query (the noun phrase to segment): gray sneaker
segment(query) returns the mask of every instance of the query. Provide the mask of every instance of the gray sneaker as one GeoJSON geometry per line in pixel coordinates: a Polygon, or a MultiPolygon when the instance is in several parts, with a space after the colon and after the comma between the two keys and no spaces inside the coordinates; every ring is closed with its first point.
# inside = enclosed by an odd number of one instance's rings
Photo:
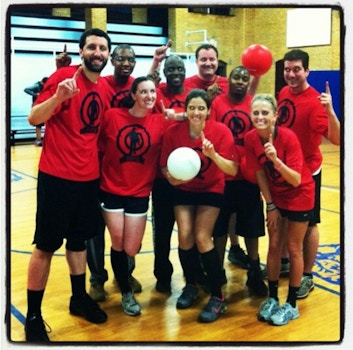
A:
{"type": "Polygon", "coordinates": [[[130,316],[135,316],[140,315],[141,311],[141,307],[135,298],[133,292],[129,292],[127,293],[123,293],[122,296],[122,305],[124,313],[130,316]]]}
{"type": "Polygon", "coordinates": [[[309,294],[314,288],[314,282],[312,277],[310,276],[303,276],[301,280],[301,284],[300,288],[298,292],[297,298],[300,299],[306,298],[309,294]]]}

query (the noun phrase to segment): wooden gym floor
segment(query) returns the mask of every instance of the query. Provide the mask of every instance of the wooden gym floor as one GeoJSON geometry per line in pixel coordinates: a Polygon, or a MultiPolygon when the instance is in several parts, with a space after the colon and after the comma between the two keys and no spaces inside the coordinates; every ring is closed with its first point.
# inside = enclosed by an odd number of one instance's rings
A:
{"type": "MultiPolygon", "coordinates": [[[[324,141],[321,147],[324,155],[322,187],[322,222],[320,226],[320,245],[314,270],[315,276],[315,287],[308,298],[298,301],[301,317],[282,327],[276,327],[258,321],[256,315],[259,305],[263,299],[250,294],[246,286],[246,270],[238,268],[224,259],[228,282],[223,291],[228,303],[228,311],[213,324],[201,324],[197,322],[198,315],[208,299],[207,295],[201,293],[201,298],[188,310],[177,310],[175,304],[183,286],[183,278],[177,252],[177,234],[173,234],[171,257],[175,269],[172,282],[172,293],[168,296],[155,291],[155,279],[153,275],[153,250],[150,215],[149,217],[142,248],[136,259],[136,268],[133,275],[143,284],[143,292],[136,295],[143,308],[141,316],[131,317],[124,314],[120,305],[120,295],[114,284],[109,255],[109,234],[106,232],[106,267],[109,272],[109,280],[105,286],[110,298],[100,305],[108,313],[108,321],[100,325],[91,324],[83,319],[69,314],[70,281],[63,248],[59,250],[54,257],[42,309],[44,318],[53,330],[49,335],[52,342],[93,345],[129,345],[136,342],[142,345],[152,345],[193,344],[200,342],[215,345],[271,345],[299,343],[312,344],[337,344],[344,335],[344,314],[342,278],[344,272],[340,267],[341,248],[343,252],[343,233],[341,229],[340,168],[340,148],[324,141]]],[[[24,324],[26,312],[26,285],[28,261],[33,248],[31,244],[34,228],[36,200],[36,188],[37,166],[41,148],[36,148],[32,143],[13,146],[10,150],[10,201],[9,205],[11,226],[7,236],[9,249],[8,270],[9,288],[6,325],[8,332],[8,342],[14,345],[24,345],[24,324]]],[[[267,237],[260,239],[260,256],[263,264],[266,259],[267,237]]],[[[287,278],[280,280],[280,299],[283,304],[287,293],[287,278]]],[[[89,273],[87,269],[87,289],[89,273]]],[[[244,249],[243,239],[240,243],[244,249]]]]}

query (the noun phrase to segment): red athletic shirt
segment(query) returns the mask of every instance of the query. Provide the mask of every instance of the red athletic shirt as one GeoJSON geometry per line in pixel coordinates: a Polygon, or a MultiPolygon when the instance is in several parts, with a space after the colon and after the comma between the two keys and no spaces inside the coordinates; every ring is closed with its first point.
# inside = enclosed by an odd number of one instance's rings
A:
{"type": "Polygon", "coordinates": [[[113,75],[109,75],[111,76],[107,76],[103,77],[103,79],[107,84],[106,89],[105,91],[109,99],[111,108],[117,108],[121,107],[121,103],[122,99],[128,95],[130,91],[131,86],[134,80],[135,79],[131,76],[130,75],[126,83],[122,84],[120,83],[118,84],[115,79],[113,75]]]}
{"type": "MultiPolygon", "coordinates": [[[[202,154],[202,142],[200,137],[195,140],[191,140],[189,133],[189,121],[184,121],[170,126],[165,133],[163,141],[160,164],[162,168],[167,166],[167,160],[169,155],[174,149],[185,146],[194,149],[199,155],[201,159],[201,169],[197,176],[189,182],[178,186],[182,190],[194,192],[203,192],[203,191],[220,193],[224,193],[225,178],[224,174],[212,160],[202,154]]],[[[204,132],[206,138],[212,142],[216,151],[225,158],[232,160],[238,163],[238,155],[233,141],[233,137],[229,129],[224,125],[215,121],[207,120],[204,132]]]]}
{"type": "Polygon", "coordinates": [[[273,164],[265,155],[263,145],[256,129],[251,130],[245,137],[245,154],[247,161],[247,165],[254,172],[263,168],[267,177],[272,198],[276,206],[282,209],[297,211],[302,211],[311,210],[314,206],[314,182],[310,171],[304,160],[299,141],[294,132],[286,128],[277,127],[273,144],[277,151],[278,158],[289,167],[297,172],[301,173],[301,185],[294,187],[286,182],[279,172],[274,168],[273,164]]]}
{"type": "Polygon", "coordinates": [[[244,137],[252,128],[252,124],[250,116],[251,109],[250,104],[253,97],[251,95],[247,94],[244,100],[239,103],[235,103],[230,100],[227,94],[223,94],[216,96],[212,103],[210,118],[226,125],[231,131],[234,139],[234,143],[237,148],[240,158],[241,156],[240,165],[240,170],[235,178],[228,175],[226,175],[226,180],[233,180],[231,179],[240,180],[246,178],[246,180],[256,183],[256,177],[246,171],[244,152],[244,137]]]}
{"type": "Polygon", "coordinates": [[[144,197],[149,196],[156,174],[158,165],[162,142],[163,133],[168,123],[162,114],[154,114],[150,113],[142,118],[137,118],[132,116],[126,108],[113,108],[105,111],[100,138],[101,143],[105,146],[101,166],[101,177],[100,188],[107,192],[119,195],[126,196],[144,197]]]}
{"type": "Polygon", "coordinates": [[[288,86],[285,86],[280,92],[278,96],[278,112],[277,125],[288,127],[296,133],[302,148],[305,159],[312,173],[320,169],[322,162],[322,155],[319,147],[322,141],[322,136],[327,137],[328,131],[328,119],[325,111],[318,98],[319,93],[311,86],[303,92],[299,94],[292,94],[288,86]]]}
{"type": "Polygon", "coordinates": [[[161,82],[163,83],[160,83],[157,89],[157,101],[155,107],[156,111],[161,113],[162,111],[161,105],[160,101],[162,100],[164,104],[165,108],[172,108],[177,112],[184,112],[185,110],[185,102],[187,95],[190,90],[190,89],[184,87],[184,92],[180,94],[173,94],[169,92],[167,88],[167,84],[165,82],[161,82]]]}
{"type": "Polygon", "coordinates": [[[219,89],[220,87],[221,93],[227,93],[228,91],[228,79],[222,76],[220,76],[216,75],[214,79],[211,81],[207,81],[203,80],[196,75],[193,76],[185,78],[184,82],[184,86],[189,90],[197,88],[200,89],[207,90],[207,88],[217,82],[219,89]]]}
{"type": "MultiPolygon", "coordinates": [[[[79,181],[89,181],[99,178],[99,171],[97,141],[101,120],[108,103],[101,78],[99,78],[96,84],[90,82],[83,72],[77,77],[77,85],[80,90],[79,94],[63,102],[55,111],[51,118],[45,123],[46,125],[43,147],[39,163],[39,169],[48,174],[68,180],[79,181]]],[[[78,67],[77,65],[62,68],[54,72],[49,78],[43,90],[36,100],[35,104],[41,103],[54,95],[58,84],[65,79],[73,77],[78,67]]]]}

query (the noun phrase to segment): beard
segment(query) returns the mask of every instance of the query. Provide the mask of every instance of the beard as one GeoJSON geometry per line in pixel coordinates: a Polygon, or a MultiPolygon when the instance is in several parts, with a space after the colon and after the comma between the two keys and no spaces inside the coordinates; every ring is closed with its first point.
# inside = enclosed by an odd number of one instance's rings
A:
{"type": "Polygon", "coordinates": [[[95,65],[89,60],[91,59],[83,58],[84,63],[87,69],[92,72],[99,73],[103,70],[106,65],[108,61],[109,60],[105,60],[99,65],[95,65]]]}

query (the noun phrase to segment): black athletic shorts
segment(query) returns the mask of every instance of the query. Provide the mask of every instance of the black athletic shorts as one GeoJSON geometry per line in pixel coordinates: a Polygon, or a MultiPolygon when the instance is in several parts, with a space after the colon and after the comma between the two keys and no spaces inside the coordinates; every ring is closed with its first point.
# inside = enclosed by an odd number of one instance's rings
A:
{"type": "Polygon", "coordinates": [[[222,204],[223,200],[223,194],[211,192],[198,192],[184,191],[177,188],[174,193],[174,205],[190,205],[195,206],[199,205],[210,206],[220,208],[222,204]]]}
{"type": "Polygon", "coordinates": [[[53,252],[60,248],[63,243],[63,238],[74,240],[84,240],[92,238],[97,234],[98,220],[100,214],[99,201],[98,203],[99,180],[81,182],[62,179],[39,171],[38,175],[37,198],[36,228],[33,242],[40,249],[49,252],[53,252]]]}
{"type": "Polygon", "coordinates": [[[238,180],[236,181],[226,181],[224,200],[221,210],[214,229],[213,236],[216,237],[221,237],[228,234],[228,225],[231,214],[235,212],[236,214],[236,226],[235,231],[237,235],[247,238],[257,238],[265,235],[265,222],[263,208],[263,203],[258,185],[249,182],[244,180],[238,180]]]}
{"type": "Polygon", "coordinates": [[[149,197],[145,197],[123,196],[114,194],[106,192],[101,190],[100,193],[100,203],[101,207],[104,211],[111,212],[122,211],[126,214],[143,214],[143,215],[147,214],[149,202],[149,197]]]}
{"type": "Polygon", "coordinates": [[[309,228],[310,226],[314,226],[317,224],[321,222],[320,212],[321,206],[321,180],[322,174],[321,169],[318,174],[312,176],[315,183],[315,203],[311,218],[309,221],[309,228]]]}

